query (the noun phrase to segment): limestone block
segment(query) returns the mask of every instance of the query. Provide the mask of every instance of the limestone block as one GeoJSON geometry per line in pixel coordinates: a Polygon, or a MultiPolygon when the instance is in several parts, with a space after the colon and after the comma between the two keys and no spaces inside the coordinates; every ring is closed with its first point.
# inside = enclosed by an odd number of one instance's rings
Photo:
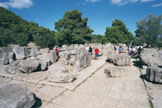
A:
{"type": "Polygon", "coordinates": [[[18,63],[18,68],[21,72],[25,73],[29,73],[28,74],[35,71],[38,71],[40,67],[40,62],[37,60],[33,58],[29,59],[20,61],[19,65],[18,63]]]}
{"type": "Polygon", "coordinates": [[[27,48],[25,47],[13,47],[13,52],[15,53],[16,57],[16,59],[23,59],[27,58],[28,54],[27,48]]]}
{"type": "Polygon", "coordinates": [[[90,55],[87,50],[83,47],[79,49],[78,49],[75,57],[74,70],[76,71],[80,71],[85,68],[89,66],[90,64],[90,55]]]}
{"type": "Polygon", "coordinates": [[[9,62],[8,53],[4,52],[5,53],[0,53],[0,65],[7,65],[9,62]]]}
{"type": "Polygon", "coordinates": [[[147,70],[146,71],[146,79],[150,81],[158,83],[162,83],[162,68],[159,67],[155,65],[151,65],[153,66],[148,66],[147,70]]]}
{"type": "Polygon", "coordinates": [[[29,92],[27,88],[22,85],[14,84],[6,84],[8,85],[4,85],[0,87],[0,107],[3,108],[30,108],[34,105],[35,101],[32,93],[29,92]]]}
{"type": "Polygon", "coordinates": [[[48,81],[49,80],[51,82],[62,83],[66,83],[73,82],[76,78],[76,76],[70,73],[69,72],[67,68],[61,65],[55,65],[53,69],[52,67],[49,71],[48,81]]]}
{"type": "Polygon", "coordinates": [[[159,52],[155,49],[151,48],[149,49],[144,49],[140,54],[140,59],[141,63],[149,66],[154,65],[162,66],[162,58],[160,54],[160,52],[159,52]]]}
{"type": "Polygon", "coordinates": [[[116,56],[115,60],[115,64],[119,66],[130,65],[131,59],[129,55],[125,53],[121,54],[118,54],[120,55],[116,56]]]}
{"type": "Polygon", "coordinates": [[[106,68],[104,72],[108,77],[118,77],[127,76],[128,74],[127,70],[123,68],[117,67],[108,67],[110,68],[106,68]]]}

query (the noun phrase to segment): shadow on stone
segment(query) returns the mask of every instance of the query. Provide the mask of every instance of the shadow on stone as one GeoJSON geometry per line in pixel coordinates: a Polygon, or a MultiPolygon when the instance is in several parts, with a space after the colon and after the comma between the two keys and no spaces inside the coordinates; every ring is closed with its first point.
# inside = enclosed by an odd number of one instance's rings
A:
{"type": "Polygon", "coordinates": [[[146,78],[146,74],[142,75],[140,75],[140,77],[142,80],[146,80],[146,81],[151,83],[154,84],[162,84],[162,83],[151,81],[146,78]]]}
{"type": "Polygon", "coordinates": [[[133,65],[137,67],[142,68],[141,62],[139,61],[133,61],[133,65]]]}
{"type": "Polygon", "coordinates": [[[110,62],[110,60],[108,59],[104,60],[107,62],[110,62]]]}
{"type": "Polygon", "coordinates": [[[40,98],[39,98],[34,94],[33,93],[35,100],[35,104],[31,107],[34,108],[40,108],[42,106],[42,102],[40,98]]]}

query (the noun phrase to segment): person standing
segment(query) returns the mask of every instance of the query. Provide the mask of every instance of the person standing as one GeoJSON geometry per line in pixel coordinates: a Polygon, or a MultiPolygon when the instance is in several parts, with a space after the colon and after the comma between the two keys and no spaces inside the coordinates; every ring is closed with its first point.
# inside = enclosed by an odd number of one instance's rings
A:
{"type": "Polygon", "coordinates": [[[59,51],[57,47],[56,46],[55,50],[57,58],[58,60],[59,56],[59,52],[58,54],[59,51]]]}
{"type": "Polygon", "coordinates": [[[120,55],[122,52],[123,54],[123,49],[121,45],[118,50],[120,55]]]}
{"type": "Polygon", "coordinates": [[[95,59],[98,60],[99,54],[99,50],[96,46],[95,51],[95,59]]]}
{"type": "Polygon", "coordinates": [[[90,44],[88,52],[89,50],[90,54],[92,55],[92,49],[90,44]]]}

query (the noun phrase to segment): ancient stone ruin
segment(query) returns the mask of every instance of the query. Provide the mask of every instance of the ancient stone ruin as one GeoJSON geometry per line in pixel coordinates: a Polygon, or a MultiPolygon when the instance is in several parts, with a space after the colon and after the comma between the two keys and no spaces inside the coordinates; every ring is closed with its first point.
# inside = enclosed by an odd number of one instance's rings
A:
{"type": "Polygon", "coordinates": [[[32,47],[1,47],[0,50],[0,69],[1,70],[0,73],[3,74],[13,74],[26,73],[30,74],[28,73],[39,71],[43,71],[47,69],[52,63],[56,62],[56,56],[54,51],[48,52],[46,50],[42,51],[39,50],[40,48],[36,46],[34,48],[34,46],[32,47]]]}
{"type": "MultiPolygon", "coordinates": [[[[81,101],[87,106],[92,103],[89,101],[85,103],[86,98],[91,98],[95,102],[102,102],[106,105],[104,102],[110,101],[110,103],[115,102],[114,105],[122,98],[122,105],[128,107],[124,104],[127,103],[133,107],[137,104],[142,108],[147,108],[148,98],[143,82],[140,77],[139,67],[135,66],[134,62],[138,62],[139,59],[131,58],[127,53],[126,44],[118,44],[123,47],[124,51],[122,54],[118,54],[118,50],[114,50],[114,44],[107,44],[103,45],[98,43],[96,44],[90,44],[93,50],[92,55],[88,52],[89,44],[82,45],[74,44],[69,46],[63,45],[59,50],[59,57],[57,57],[55,52],[55,48],[51,50],[47,48],[42,49],[38,46],[26,47],[6,47],[0,48],[0,95],[0,108],[20,108],[31,108],[36,103],[35,96],[39,97],[41,105],[38,107],[49,108],[58,108],[62,107],[68,108],[70,104],[70,106],[77,108],[81,101]],[[94,48],[98,47],[100,51],[98,60],[95,61],[94,48]],[[101,100],[97,99],[98,96],[101,100]],[[114,99],[111,101],[112,97],[114,99]],[[35,94],[33,97],[33,93],[35,94]],[[129,101],[129,99],[133,99],[129,101]]],[[[162,82],[162,69],[161,61],[162,53],[155,49],[144,49],[140,55],[140,62],[142,65],[144,71],[145,69],[145,78],[148,79],[143,81],[149,81],[158,83],[162,82]]],[[[159,97],[155,99],[160,100],[159,97]]],[[[158,101],[152,101],[155,103],[158,101]]],[[[153,93],[151,92],[149,95],[153,93]]]]}
{"type": "Polygon", "coordinates": [[[160,53],[157,49],[153,49],[149,48],[151,49],[145,49],[141,52],[140,56],[140,60],[141,64],[145,65],[147,66],[146,73],[146,79],[149,81],[157,83],[162,83],[162,58],[160,53]]]}

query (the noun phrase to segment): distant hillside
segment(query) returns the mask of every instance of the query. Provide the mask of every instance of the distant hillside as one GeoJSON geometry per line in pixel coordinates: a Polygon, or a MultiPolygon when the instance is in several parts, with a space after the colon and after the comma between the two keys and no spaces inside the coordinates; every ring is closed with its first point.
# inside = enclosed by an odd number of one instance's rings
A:
{"type": "Polygon", "coordinates": [[[53,47],[55,43],[54,38],[54,31],[51,31],[48,29],[40,26],[39,27],[37,23],[32,22],[28,22],[20,17],[21,16],[18,16],[14,13],[10,11],[5,9],[5,8],[0,7],[0,46],[7,46],[9,44],[18,44],[22,46],[26,45],[31,41],[42,47],[53,47]]]}

